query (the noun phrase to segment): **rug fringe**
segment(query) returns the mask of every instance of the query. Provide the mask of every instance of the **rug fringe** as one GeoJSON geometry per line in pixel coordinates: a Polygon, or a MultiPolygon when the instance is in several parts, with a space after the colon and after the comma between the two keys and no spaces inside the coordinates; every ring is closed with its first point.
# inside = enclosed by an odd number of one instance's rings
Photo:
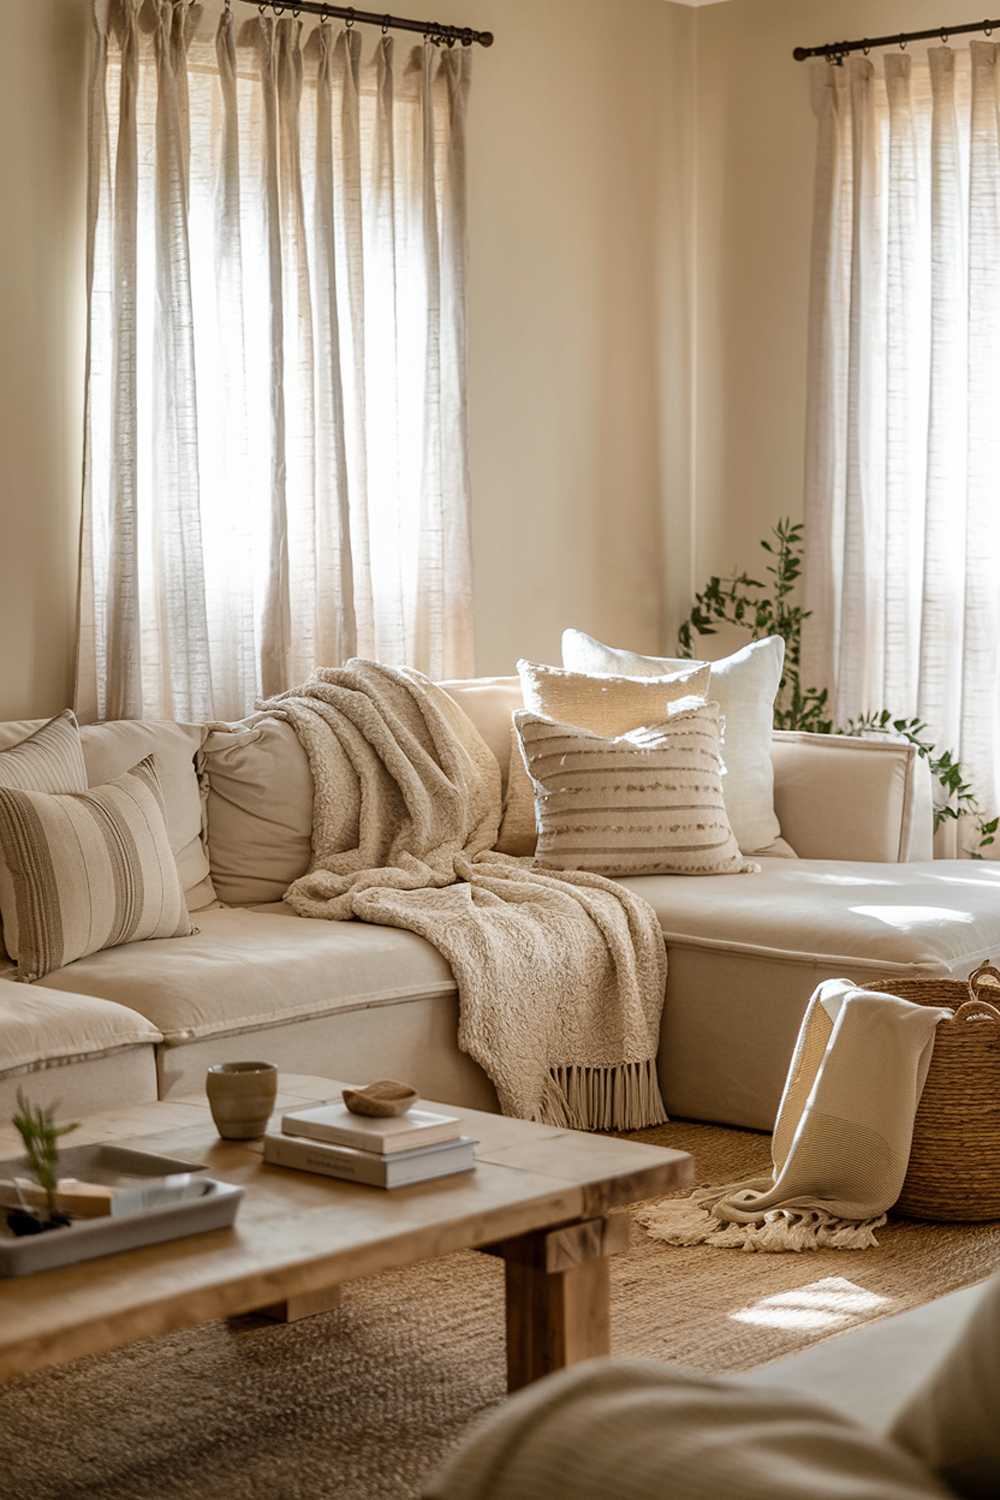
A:
{"type": "Polygon", "coordinates": [[[638,1209],[633,1216],[652,1238],[676,1247],[688,1247],[701,1244],[750,1252],[771,1253],[798,1252],[824,1249],[859,1250],[875,1247],[879,1244],[875,1231],[888,1222],[885,1214],[863,1221],[844,1220],[819,1210],[778,1209],[769,1211],[756,1223],[724,1223],[711,1212],[711,1208],[728,1193],[726,1188],[710,1187],[695,1190],[688,1198],[663,1200],[638,1209]]]}
{"type": "Polygon", "coordinates": [[[540,1123],[582,1130],[635,1130],[666,1123],[668,1118],[662,1102],[655,1058],[643,1062],[622,1064],[605,1068],[570,1065],[549,1068],[536,1121],[540,1123]]]}

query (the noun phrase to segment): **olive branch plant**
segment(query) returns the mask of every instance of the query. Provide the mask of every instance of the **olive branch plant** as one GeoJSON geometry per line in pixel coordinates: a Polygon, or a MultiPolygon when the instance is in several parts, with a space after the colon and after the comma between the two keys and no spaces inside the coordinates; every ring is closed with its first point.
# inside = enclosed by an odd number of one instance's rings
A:
{"type": "Polygon", "coordinates": [[[976,842],[965,852],[979,860],[996,839],[1000,816],[988,817],[957,756],[950,749],[940,750],[928,736],[928,725],[918,717],[899,716],[887,708],[857,716],[837,727],[831,714],[828,690],[801,683],[802,627],[810,613],[799,603],[798,590],[802,571],[803,523],[781,518],[760,545],[769,558],[765,568],[770,579],[758,580],[744,571],[729,577],[711,576],[703,590],[697,593],[690,614],[678,629],[679,654],[687,659],[694,656],[694,637],[715,635],[720,624],[746,628],[752,640],[775,634],[785,639],[784,672],[775,704],[775,729],[852,735],[893,734],[911,744],[927,763],[937,786],[934,813],[934,829],[949,820],[970,819],[976,842]]]}

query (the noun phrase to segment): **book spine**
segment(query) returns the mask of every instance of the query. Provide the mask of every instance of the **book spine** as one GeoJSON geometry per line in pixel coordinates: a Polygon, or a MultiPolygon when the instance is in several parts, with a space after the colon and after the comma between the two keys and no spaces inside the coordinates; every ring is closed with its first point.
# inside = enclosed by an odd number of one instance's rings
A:
{"type": "Polygon", "coordinates": [[[382,1187],[387,1186],[387,1175],[383,1161],[377,1157],[356,1159],[333,1159],[321,1149],[315,1149],[304,1139],[266,1137],[263,1161],[271,1164],[299,1169],[342,1180],[355,1181],[382,1187]]]}

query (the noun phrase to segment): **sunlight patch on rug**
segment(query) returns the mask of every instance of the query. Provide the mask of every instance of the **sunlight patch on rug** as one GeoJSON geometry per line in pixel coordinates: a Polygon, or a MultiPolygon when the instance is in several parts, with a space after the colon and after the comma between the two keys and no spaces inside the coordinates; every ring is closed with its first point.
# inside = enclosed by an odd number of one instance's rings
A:
{"type": "Polygon", "coordinates": [[[827,1277],[803,1287],[770,1295],[731,1315],[731,1321],[752,1326],[803,1331],[833,1331],[887,1312],[895,1299],[870,1292],[843,1277],[827,1277]]]}

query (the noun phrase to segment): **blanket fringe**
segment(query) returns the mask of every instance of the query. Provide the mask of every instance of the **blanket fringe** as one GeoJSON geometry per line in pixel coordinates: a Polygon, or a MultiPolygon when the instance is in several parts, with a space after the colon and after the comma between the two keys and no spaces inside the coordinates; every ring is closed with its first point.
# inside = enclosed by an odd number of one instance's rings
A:
{"type": "Polygon", "coordinates": [[[886,1214],[862,1221],[844,1220],[819,1210],[777,1209],[768,1211],[755,1223],[724,1223],[709,1210],[727,1191],[716,1187],[696,1189],[688,1198],[663,1200],[635,1211],[634,1218],[652,1238],[672,1246],[683,1247],[705,1244],[718,1248],[732,1248],[750,1252],[774,1253],[811,1251],[823,1249],[860,1250],[875,1247],[879,1244],[875,1232],[887,1222],[886,1214]]]}
{"type": "Polygon", "coordinates": [[[534,1118],[539,1123],[581,1130],[634,1130],[665,1123],[668,1119],[662,1102],[655,1059],[600,1068],[570,1065],[550,1067],[538,1112],[534,1118]]]}

